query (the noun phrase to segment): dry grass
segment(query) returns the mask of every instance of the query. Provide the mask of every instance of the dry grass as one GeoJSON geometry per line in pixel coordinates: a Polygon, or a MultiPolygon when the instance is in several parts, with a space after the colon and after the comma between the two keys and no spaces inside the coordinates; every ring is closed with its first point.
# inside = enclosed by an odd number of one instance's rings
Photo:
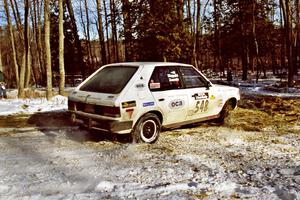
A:
{"type": "Polygon", "coordinates": [[[272,131],[276,131],[280,133],[294,132],[298,132],[298,130],[295,130],[291,127],[300,126],[300,99],[283,99],[276,97],[258,97],[252,98],[254,97],[244,97],[241,101],[238,109],[231,112],[230,117],[226,119],[225,124],[230,127],[239,129],[247,131],[262,131],[267,130],[272,131]]]}

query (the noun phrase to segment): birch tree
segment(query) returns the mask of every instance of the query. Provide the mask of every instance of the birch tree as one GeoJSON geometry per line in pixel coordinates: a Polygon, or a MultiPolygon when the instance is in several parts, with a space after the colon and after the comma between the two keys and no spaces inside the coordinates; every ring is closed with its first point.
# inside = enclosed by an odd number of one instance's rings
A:
{"type": "Polygon", "coordinates": [[[50,21],[49,4],[49,0],[45,0],[44,3],[44,22],[45,42],[45,61],[46,67],[47,81],[47,85],[46,96],[49,101],[52,97],[52,76],[51,61],[51,57],[50,38],[50,21]]]}
{"type": "Polygon", "coordinates": [[[63,4],[63,0],[58,0],[59,6],[59,72],[60,76],[59,89],[59,93],[60,95],[64,95],[65,77],[64,57],[64,31],[63,24],[64,20],[63,19],[64,13],[63,4]]]}

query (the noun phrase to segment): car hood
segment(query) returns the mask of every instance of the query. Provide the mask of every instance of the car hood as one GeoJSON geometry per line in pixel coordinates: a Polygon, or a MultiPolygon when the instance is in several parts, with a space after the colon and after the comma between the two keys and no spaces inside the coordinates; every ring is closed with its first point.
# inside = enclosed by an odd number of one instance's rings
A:
{"type": "Polygon", "coordinates": [[[228,90],[232,89],[233,90],[239,90],[239,88],[231,86],[216,84],[212,85],[216,88],[220,89],[224,89],[228,90]]]}
{"type": "Polygon", "coordinates": [[[225,93],[223,92],[229,93],[236,97],[238,99],[240,99],[240,93],[239,88],[230,86],[215,84],[213,86],[214,90],[215,90],[221,93],[225,93]]]}

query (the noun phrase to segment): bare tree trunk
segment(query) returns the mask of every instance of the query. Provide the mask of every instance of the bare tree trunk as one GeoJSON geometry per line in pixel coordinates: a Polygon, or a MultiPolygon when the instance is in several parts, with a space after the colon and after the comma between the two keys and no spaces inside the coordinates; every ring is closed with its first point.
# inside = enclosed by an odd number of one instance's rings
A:
{"type": "Polygon", "coordinates": [[[41,18],[40,13],[40,9],[39,0],[34,0],[33,5],[33,28],[34,32],[35,48],[37,56],[36,55],[36,60],[37,66],[34,73],[35,74],[35,78],[36,84],[41,84],[44,71],[42,70],[43,62],[42,54],[41,41],[39,40],[41,32],[41,28],[40,19],[41,18]]]}
{"type": "MultiPolygon", "coordinates": [[[[191,10],[191,0],[187,0],[186,3],[187,3],[186,8],[187,6],[187,17],[189,20],[189,28],[190,30],[192,34],[193,32],[193,21],[194,21],[192,17],[191,10]]],[[[195,7],[195,0],[194,2],[194,9],[195,7]]]]}
{"type": "Polygon", "coordinates": [[[103,4],[105,17],[105,25],[106,31],[107,47],[108,59],[108,63],[112,62],[111,61],[110,49],[109,36],[109,32],[108,28],[109,24],[108,21],[108,17],[106,5],[106,0],[103,0],[103,4]]]}
{"type": "Polygon", "coordinates": [[[125,60],[128,61],[133,61],[133,57],[132,52],[133,54],[132,45],[132,24],[130,14],[130,8],[131,6],[129,0],[122,0],[123,4],[122,10],[123,14],[124,24],[124,32],[125,42],[124,40],[125,46],[125,60]]]}
{"type": "Polygon", "coordinates": [[[3,72],[3,67],[2,58],[1,47],[0,49],[0,71],[3,72]]]}
{"type": "MultiPolygon", "coordinates": [[[[200,0],[197,0],[197,7],[196,11],[197,9],[196,18],[196,30],[194,36],[194,37],[193,54],[195,66],[197,68],[199,68],[198,63],[198,53],[200,45],[200,41],[201,27],[201,16],[200,12],[201,8],[201,4],[200,0]]],[[[195,2],[194,3],[195,5],[195,2]]]]}
{"type": "Polygon", "coordinates": [[[24,37],[24,52],[21,66],[20,73],[20,77],[19,82],[20,80],[19,86],[18,97],[20,98],[24,98],[25,96],[24,90],[25,86],[25,78],[26,68],[28,61],[29,56],[28,39],[29,34],[28,31],[28,25],[29,27],[28,20],[29,4],[29,0],[25,0],[24,5],[25,3],[25,17],[24,15],[25,20],[24,37]]]}
{"type": "Polygon", "coordinates": [[[117,32],[116,15],[116,11],[115,0],[110,0],[111,17],[112,34],[113,49],[115,61],[118,62],[119,62],[119,54],[118,41],[117,32]]]}
{"type": "Polygon", "coordinates": [[[38,82],[37,73],[37,68],[39,68],[38,59],[38,57],[31,55],[36,55],[37,53],[36,43],[35,40],[37,32],[36,29],[37,26],[36,13],[35,3],[33,2],[31,7],[30,5],[30,18],[32,26],[32,41],[30,45],[30,54],[32,70],[32,76],[35,84],[37,87],[37,80],[38,82]]]}
{"type": "Polygon", "coordinates": [[[25,87],[26,89],[29,85],[30,80],[31,76],[31,64],[30,47],[30,34],[29,17],[29,12],[30,4],[29,0],[25,0],[25,25],[24,31],[25,29],[24,35],[25,53],[26,57],[25,62],[26,69],[25,74],[25,87]]]}
{"type": "Polygon", "coordinates": [[[45,0],[44,3],[44,12],[45,34],[45,50],[46,56],[45,54],[46,60],[45,58],[46,63],[47,77],[47,85],[46,96],[49,101],[52,97],[52,76],[51,61],[51,57],[50,38],[50,21],[49,4],[49,0],[45,0]]]}
{"type": "Polygon", "coordinates": [[[91,63],[93,68],[94,68],[94,63],[92,53],[91,43],[90,36],[90,21],[89,16],[88,5],[87,0],[84,0],[85,5],[86,19],[86,21],[87,25],[86,23],[87,28],[86,26],[87,34],[87,41],[88,39],[87,44],[88,52],[89,56],[88,56],[90,60],[89,62],[91,63]]]}
{"type": "MultiPolygon", "coordinates": [[[[88,49],[88,39],[86,26],[84,20],[83,12],[82,7],[82,0],[79,0],[79,4],[80,14],[81,25],[83,29],[83,34],[85,38],[84,44],[85,43],[84,47],[86,48],[87,56],[86,63],[87,69],[85,69],[89,71],[90,70],[90,55],[88,49]]],[[[87,72],[89,73],[91,72],[87,72]]]]}
{"type": "Polygon", "coordinates": [[[116,62],[116,43],[114,31],[115,31],[114,22],[115,18],[114,14],[114,10],[113,3],[114,5],[114,0],[110,0],[110,18],[112,33],[111,32],[112,36],[111,38],[112,42],[112,53],[113,61],[116,62]]]}
{"type": "Polygon", "coordinates": [[[289,87],[293,87],[294,86],[293,79],[294,74],[293,71],[293,54],[292,35],[292,31],[291,8],[290,1],[288,0],[280,0],[284,18],[285,31],[286,47],[286,53],[288,61],[288,85],[289,87]]]}
{"type": "Polygon", "coordinates": [[[217,57],[217,63],[220,71],[224,76],[224,67],[222,61],[221,41],[221,36],[220,27],[221,21],[220,23],[221,9],[221,1],[219,0],[214,0],[214,17],[215,35],[214,34],[215,42],[215,46],[217,57]]]}
{"type": "Polygon", "coordinates": [[[58,1],[59,5],[59,72],[60,76],[59,89],[59,93],[60,95],[64,95],[65,91],[64,92],[65,80],[65,75],[64,58],[64,31],[63,22],[64,22],[63,18],[64,14],[63,5],[63,0],[60,0],[58,1]]]}
{"type": "Polygon", "coordinates": [[[43,56],[44,54],[42,42],[42,14],[43,4],[42,6],[43,1],[41,0],[41,2],[37,10],[38,10],[38,51],[40,52],[39,56],[40,58],[41,66],[43,74],[46,72],[45,64],[45,60],[43,56]]]}
{"type": "Polygon", "coordinates": [[[300,56],[300,24],[300,5],[299,0],[295,0],[295,4],[296,18],[295,36],[295,40],[294,40],[296,44],[294,44],[295,51],[294,56],[294,61],[295,59],[294,66],[294,74],[297,75],[299,67],[299,62],[297,58],[300,56]]]}
{"type": "Polygon", "coordinates": [[[4,0],[4,4],[7,20],[8,27],[10,36],[10,40],[12,48],[13,58],[13,63],[15,72],[16,80],[16,84],[19,89],[19,70],[17,62],[17,57],[15,43],[14,39],[12,26],[9,12],[10,13],[8,5],[7,0],[4,0]]]}
{"type": "Polygon", "coordinates": [[[244,12],[244,8],[245,10],[249,2],[242,1],[238,1],[240,19],[242,22],[240,25],[241,43],[241,48],[240,53],[242,64],[242,80],[247,80],[248,76],[249,60],[249,38],[248,34],[249,30],[248,23],[246,23],[246,20],[248,21],[249,20],[247,15],[244,12]],[[243,22],[244,20],[245,22],[243,22]]]}
{"type": "Polygon", "coordinates": [[[104,37],[103,26],[101,12],[101,2],[100,0],[96,0],[97,2],[97,9],[98,25],[99,23],[98,28],[98,32],[100,44],[101,50],[101,60],[102,64],[107,64],[106,53],[104,37]]]}
{"type": "Polygon", "coordinates": [[[285,53],[285,38],[284,21],[284,16],[282,7],[283,7],[282,3],[284,2],[280,1],[280,23],[282,31],[281,32],[281,44],[280,53],[281,65],[281,69],[285,69],[286,67],[285,60],[286,62],[285,53]]]}
{"type": "Polygon", "coordinates": [[[255,49],[256,65],[257,72],[256,73],[256,83],[258,83],[259,75],[259,71],[262,63],[260,62],[259,53],[259,48],[256,35],[256,25],[255,14],[256,4],[256,0],[252,0],[252,35],[255,49]]]}
{"type": "Polygon", "coordinates": [[[17,4],[16,0],[12,1],[14,0],[10,0],[11,5],[15,21],[16,21],[17,29],[18,29],[20,38],[23,43],[24,38],[22,25],[21,20],[21,19],[18,7],[18,2],[17,4]]]}

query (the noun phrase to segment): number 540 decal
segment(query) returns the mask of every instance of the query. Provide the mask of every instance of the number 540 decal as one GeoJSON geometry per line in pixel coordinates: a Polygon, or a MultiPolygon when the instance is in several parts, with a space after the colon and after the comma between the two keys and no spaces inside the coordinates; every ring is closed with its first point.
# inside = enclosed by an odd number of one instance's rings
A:
{"type": "Polygon", "coordinates": [[[206,99],[202,100],[197,101],[196,106],[196,108],[194,112],[196,113],[201,112],[206,112],[208,111],[208,107],[209,101],[206,99]]]}

